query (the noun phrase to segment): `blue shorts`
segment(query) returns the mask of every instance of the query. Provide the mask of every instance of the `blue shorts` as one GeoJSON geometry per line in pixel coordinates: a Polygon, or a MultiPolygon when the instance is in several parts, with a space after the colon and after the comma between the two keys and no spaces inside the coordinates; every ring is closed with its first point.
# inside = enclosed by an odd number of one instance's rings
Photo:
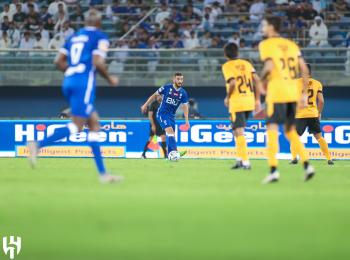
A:
{"type": "Polygon", "coordinates": [[[174,117],[173,117],[166,115],[157,114],[157,119],[159,123],[163,130],[164,129],[165,129],[169,127],[172,127],[175,132],[175,121],[174,117]]]}
{"type": "Polygon", "coordinates": [[[91,113],[95,111],[94,105],[95,95],[95,77],[90,75],[80,74],[81,75],[76,75],[64,78],[62,89],[63,89],[63,93],[69,103],[71,110],[72,115],[84,118],[90,117],[91,113]]]}

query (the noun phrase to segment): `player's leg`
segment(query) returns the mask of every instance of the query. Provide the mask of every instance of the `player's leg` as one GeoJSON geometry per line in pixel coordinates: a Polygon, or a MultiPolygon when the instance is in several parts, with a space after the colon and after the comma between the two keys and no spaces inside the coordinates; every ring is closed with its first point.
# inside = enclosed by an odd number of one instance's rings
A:
{"type": "Polygon", "coordinates": [[[303,143],[301,142],[300,137],[297,132],[295,126],[295,116],[296,104],[294,103],[288,103],[286,109],[287,109],[286,114],[287,115],[284,132],[286,137],[294,148],[295,148],[296,153],[300,156],[301,161],[302,161],[305,172],[305,179],[303,180],[307,181],[311,179],[314,175],[315,174],[314,169],[310,164],[309,161],[309,157],[303,143]]]}
{"type": "MultiPolygon", "coordinates": [[[[302,136],[305,131],[307,126],[307,122],[306,119],[302,118],[301,119],[297,119],[295,120],[295,124],[296,130],[299,136],[302,136]]],[[[291,159],[290,164],[296,164],[298,163],[297,154],[298,156],[294,143],[290,143],[290,148],[292,156],[292,161],[291,159]]]]}
{"type": "Polygon", "coordinates": [[[242,168],[245,169],[251,169],[251,168],[248,155],[247,144],[246,139],[244,133],[244,129],[246,125],[246,122],[249,116],[249,112],[240,112],[236,113],[236,118],[234,122],[233,123],[234,135],[235,135],[237,151],[239,151],[240,158],[242,159],[242,168]]]}
{"type": "Polygon", "coordinates": [[[99,141],[99,133],[100,129],[99,118],[98,114],[95,110],[94,113],[93,111],[87,121],[89,128],[88,137],[87,139],[93,153],[95,162],[98,172],[100,176],[100,181],[104,183],[109,182],[116,182],[121,180],[122,178],[119,176],[115,176],[107,174],[103,160],[99,141]]]}
{"type": "Polygon", "coordinates": [[[285,121],[285,108],[284,104],[267,104],[267,158],[268,164],[270,168],[270,174],[263,180],[263,184],[277,182],[279,179],[278,165],[277,154],[279,150],[279,124],[285,121]]]}
{"type": "Polygon", "coordinates": [[[148,146],[152,140],[153,137],[155,133],[154,134],[150,125],[150,131],[149,138],[146,143],[144,147],[143,152],[141,156],[141,158],[146,159],[147,157],[146,158],[146,153],[148,150],[148,146]]]}
{"type": "Polygon", "coordinates": [[[166,137],[167,147],[168,154],[173,151],[177,151],[177,146],[175,138],[175,133],[173,127],[170,126],[164,129],[166,133],[166,137]]]}
{"type": "Polygon", "coordinates": [[[165,132],[160,135],[161,139],[161,146],[164,156],[164,158],[167,158],[167,148],[166,137],[165,132]]]}
{"type": "Polygon", "coordinates": [[[319,144],[321,150],[325,156],[329,165],[333,165],[334,163],[330,154],[327,142],[326,142],[321,133],[321,131],[320,120],[317,118],[310,118],[309,123],[309,132],[313,134],[319,144]]]}
{"type": "Polygon", "coordinates": [[[237,113],[230,113],[230,119],[232,127],[233,133],[234,138],[236,146],[235,148],[236,152],[236,163],[230,168],[233,169],[240,169],[242,166],[242,158],[241,149],[239,149],[239,142],[237,138],[237,132],[235,131],[237,127],[236,126],[237,113]]]}

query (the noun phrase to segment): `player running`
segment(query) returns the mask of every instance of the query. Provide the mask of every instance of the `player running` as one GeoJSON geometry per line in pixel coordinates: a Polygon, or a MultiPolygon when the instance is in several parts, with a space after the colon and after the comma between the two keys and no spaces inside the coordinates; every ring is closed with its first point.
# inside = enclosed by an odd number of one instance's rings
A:
{"type": "Polygon", "coordinates": [[[160,136],[161,138],[161,145],[164,155],[165,158],[167,158],[166,139],[165,131],[162,128],[159,123],[157,119],[157,112],[161,103],[162,99],[163,98],[159,95],[158,94],[155,101],[151,103],[151,104],[148,109],[148,116],[150,123],[150,133],[149,138],[144,147],[144,150],[141,156],[144,159],[146,159],[146,153],[148,149],[148,146],[154,137],[155,136],[160,136]]]}
{"type": "Polygon", "coordinates": [[[260,110],[260,92],[262,88],[259,78],[252,64],[245,60],[238,58],[238,46],[234,43],[228,43],[224,48],[224,54],[228,61],[222,65],[222,71],[225,79],[227,95],[224,100],[225,107],[228,107],[236,145],[236,155],[237,153],[236,163],[231,169],[242,169],[249,170],[251,167],[249,160],[247,148],[247,144],[244,133],[244,129],[250,113],[255,109],[260,110]]]}
{"type": "Polygon", "coordinates": [[[148,99],[141,107],[142,113],[146,113],[148,107],[158,96],[162,96],[162,101],[157,113],[157,119],[161,127],[165,130],[166,134],[167,144],[167,148],[168,154],[173,151],[177,151],[177,147],[175,137],[175,114],[181,103],[184,112],[185,122],[185,127],[187,130],[190,126],[188,117],[189,111],[188,101],[188,97],[187,93],[183,87],[183,83],[184,79],[182,73],[176,72],[173,77],[173,84],[167,84],[161,87],[152,95],[148,99]]]}
{"type": "Polygon", "coordinates": [[[72,116],[72,121],[62,128],[58,128],[52,135],[39,142],[28,142],[29,154],[29,158],[33,167],[36,163],[36,159],[40,149],[47,146],[53,145],[55,141],[65,138],[82,131],[85,124],[89,125],[89,131],[87,139],[92,150],[97,168],[99,173],[99,178],[102,183],[107,183],[121,181],[121,177],[108,174],[103,163],[99,141],[99,133],[100,129],[99,118],[94,106],[96,83],[96,70],[108,81],[111,86],[116,86],[118,83],[118,79],[108,74],[105,62],[106,55],[109,45],[108,37],[98,29],[101,24],[101,14],[96,11],[89,11],[85,23],[85,27],[77,32],[69,38],[59,52],[55,60],[58,69],[64,72],[64,77],[62,89],[64,94],[70,105],[72,116]]]}
{"type": "Polygon", "coordinates": [[[263,181],[264,184],[278,181],[280,177],[277,167],[278,163],[276,156],[279,150],[279,124],[284,124],[284,134],[294,148],[297,154],[299,154],[304,167],[305,173],[304,180],[308,182],[315,174],[314,168],[310,165],[308,155],[295,129],[295,117],[297,101],[300,99],[300,105],[306,108],[307,96],[308,69],[301,55],[299,47],[292,41],[281,37],[279,33],[281,26],[281,19],[278,17],[268,17],[264,19],[262,30],[267,39],[261,42],[259,46],[260,57],[264,64],[261,74],[261,78],[267,81],[267,91],[266,95],[267,113],[267,151],[268,163],[270,167],[270,173],[263,181]],[[299,75],[300,71],[303,82],[303,88],[301,98],[299,92],[296,79],[299,75]]]}
{"type": "MultiPolygon", "coordinates": [[[[324,105],[324,99],[322,91],[323,87],[321,83],[311,77],[311,68],[310,64],[307,64],[309,70],[308,87],[307,91],[308,95],[308,104],[306,108],[301,109],[297,109],[296,118],[296,130],[299,136],[303,135],[307,127],[309,133],[313,134],[320,146],[321,150],[325,156],[329,165],[334,165],[334,163],[329,152],[328,145],[322,135],[320,124],[320,120],[322,112],[324,105]]],[[[297,164],[298,162],[296,149],[291,144],[291,149],[292,157],[291,164],[297,164]]],[[[303,83],[302,79],[297,80],[300,90],[302,89],[303,83]]]]}

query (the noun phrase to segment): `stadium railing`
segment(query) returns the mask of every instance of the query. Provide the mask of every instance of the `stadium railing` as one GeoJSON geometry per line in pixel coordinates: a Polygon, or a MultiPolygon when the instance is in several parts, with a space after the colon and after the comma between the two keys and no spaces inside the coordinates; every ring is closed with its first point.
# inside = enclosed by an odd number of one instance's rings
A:
{"type": "MultiPolygon", "coordinates": [[[[184,73],[186,77],[186,84],[192,86],[222,86],[223,82],[221,70],[221,66],[225,61],[222,49],[130,49],[126,50],[116,49],[111,49],[108,56],[109,69],[111,73],[119,75],[123,86],[152,86],[161,84],[167,81],[173,72],[180,71],[184,73]]],[[[57,86],[61,84],[62,77],[62,73],[56,70],[53,64],[53,60],[58,51],[54,50],[36,50],[0,49],[0,86],[57,86]]],[[[311,64],[314,77],[322,81],[324,85],[339,86],[350,86],[350,49],[344,48],[304,48],[303,54],[307,62],[311,64]]],[[[241,50],[241,57],[252,61],[258,70],[261,68],[257,49],[245,48],[241,50]]],[[[106,84],[102,80],[99,84],[106,84]]]]}

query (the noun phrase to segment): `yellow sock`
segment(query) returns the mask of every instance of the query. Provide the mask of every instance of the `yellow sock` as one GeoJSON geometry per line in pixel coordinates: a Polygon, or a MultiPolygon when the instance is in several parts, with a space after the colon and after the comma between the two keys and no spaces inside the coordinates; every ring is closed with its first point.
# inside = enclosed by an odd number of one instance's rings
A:
{"type": "Polygon", "coordinates": [[[235,146],[236,152],[236,159],[238,160],[242,160],[241,150],[239,144],[238,137],[235,137],[235,141],[236,147],[235,146]]]}
{"type": "Polygon", "coordinates": [[[327,159],[328,160],[332,160],[331,156],[329,152],[328,145],[324,138],[322,137],[321,137],[317,140],[320,146],[320,148],[323,153],[327,159]]]}
{"type": "Polygon", "coordinates": [[[268,163],[270,167],[277,167],[278,164],[277,157],[276,157],[279,150],[278,131],[274,130],[267,130],[267,151],[268,163]]]}
{"type": "Polygon", "coordinates": [[[248,161],[248,157],[247,146],[246,140],[244,135],[239,135],[241,136],[237,136],[236,139],[237,150],[241,151],[240,152],[241,158],[243,161],[248,161]]]}
{"type": "Polygon", "coordinates": [[[286,133],[285,134],[285,135],[290,142],[292,147],[294,148],[296,153],[299,155],[302,162],[308,161],[309,159],[307,152],[303,144],[300,140],[300,138],[296,131],[297,130],[292,130],[286,133]]]}
{"type": "Polygon", "coordinates": [[[290,148],[292,156],[292,160],[297,159],[297,153],[295,148],[294,145],[290,144],[290,148]]]}

